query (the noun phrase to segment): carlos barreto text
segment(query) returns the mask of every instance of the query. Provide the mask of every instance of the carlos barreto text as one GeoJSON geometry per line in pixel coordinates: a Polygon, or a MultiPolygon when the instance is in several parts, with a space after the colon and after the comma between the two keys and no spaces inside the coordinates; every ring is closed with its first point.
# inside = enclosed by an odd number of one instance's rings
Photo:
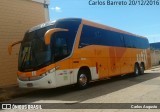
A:
{"type": "Polygon", "coordinates": [[[91,5],[127,5],[128,4],[127,1],[119,1],[105,0],[89,0],[88,4],[91,5]]]}

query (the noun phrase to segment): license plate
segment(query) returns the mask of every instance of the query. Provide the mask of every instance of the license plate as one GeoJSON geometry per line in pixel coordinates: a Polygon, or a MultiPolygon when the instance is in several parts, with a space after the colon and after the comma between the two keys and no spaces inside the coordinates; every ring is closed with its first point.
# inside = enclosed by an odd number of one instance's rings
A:
{"type": "Polygon", "coordinates": [[[31,83],[27,83],[27,87],[33,87],[33,84],[31,83]]]}

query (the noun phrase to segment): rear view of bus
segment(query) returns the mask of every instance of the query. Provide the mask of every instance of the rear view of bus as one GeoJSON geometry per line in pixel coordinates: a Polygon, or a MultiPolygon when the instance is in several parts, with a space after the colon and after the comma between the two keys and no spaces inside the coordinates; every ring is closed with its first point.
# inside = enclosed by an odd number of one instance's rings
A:
{"type": "MultiPolygon", "coordinates": [[[[63,86],[67,85],[76,84],[79,88],[83,89],[88,86],[89,81],[94,80],[110,77],[117,75],[125,74],[134,72],[135,75],[143,74],[144,70],[145,69],[150,67],[150,57],[149,44],[147,39],[140,39],[145,47],[130,46],[129,39],[130,37],[125,36],[122,32],[110,31],[107,29],[108,27],[81,19],[70,18],[68,19],[62,19],[55,21],[45,23],[34,27],[28,30],[25,34],[23,40],[16,43],[11,44],[9,47],[9,52],[11,53],[12,46],[21,43],[19,54],[18,66],[17,79],[20,87],[25,88],[54,88],[63,86]],[[122,41],[123,45],[115,44],[108,44],[109,41],[104,39],[107,33],[108,34],[112,32],[114,32],[121,37],[116,37],[113,42],[117,43],[118,39],[122,41]],[[95,42],[93,42],[93,37],[97,35],[95,42]],[[89,36],[87,40],[85,36],[89,36]],[[106,32],[109,31],[109,33],[106,32]]],[[[114,36],[113,38],[108,40],[113,40],[114,36]]],[[[136,38],[135,36],[130,38],[136,38]]],[[[116,36],[114,33],[111,34],[116,36]]]]}

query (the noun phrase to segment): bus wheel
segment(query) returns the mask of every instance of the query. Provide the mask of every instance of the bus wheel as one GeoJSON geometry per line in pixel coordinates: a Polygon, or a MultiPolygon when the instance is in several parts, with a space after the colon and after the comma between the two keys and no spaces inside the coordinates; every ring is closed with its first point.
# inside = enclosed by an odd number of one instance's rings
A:
{"type": "Polygon", "coordinates": [[[140,74],[143,75],[144,73],[145,68],[143,63],[141,63],[140,66],[140,74]]]}
{"type": "Polygon", "coordinates": [[[135,76],[140,75],[140,69],[138,64],[135,64],[134,69],[134,75],[137,75],[135,76]]]}
{"type": "Polygon", "coordinates": [[[77,85],[79,89],[83,89],[87,88],[89,83],[89,79],[87,73],[88,72],[84,70],[80,70],[78,74],[77,81],[77,85]]]}

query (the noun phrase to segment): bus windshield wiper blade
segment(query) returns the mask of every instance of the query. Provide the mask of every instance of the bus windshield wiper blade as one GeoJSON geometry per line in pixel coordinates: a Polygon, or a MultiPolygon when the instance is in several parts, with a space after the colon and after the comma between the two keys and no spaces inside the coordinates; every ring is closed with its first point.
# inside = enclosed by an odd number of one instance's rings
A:
{"type": "Polygon", "coordinates": [[[27,51],[24,56],[23,61],[22,59],[21,69],[23,69],[23,66],[26,64],[24,64],[26,56],[27,56],[28,52],[29,51],[27,51]]]}
{"type": "Polygon", "coordinates": [[[93,45],[95,44],[89,43],[81,43],[79,47],[81,48],[86,46],[93,45]]]}

